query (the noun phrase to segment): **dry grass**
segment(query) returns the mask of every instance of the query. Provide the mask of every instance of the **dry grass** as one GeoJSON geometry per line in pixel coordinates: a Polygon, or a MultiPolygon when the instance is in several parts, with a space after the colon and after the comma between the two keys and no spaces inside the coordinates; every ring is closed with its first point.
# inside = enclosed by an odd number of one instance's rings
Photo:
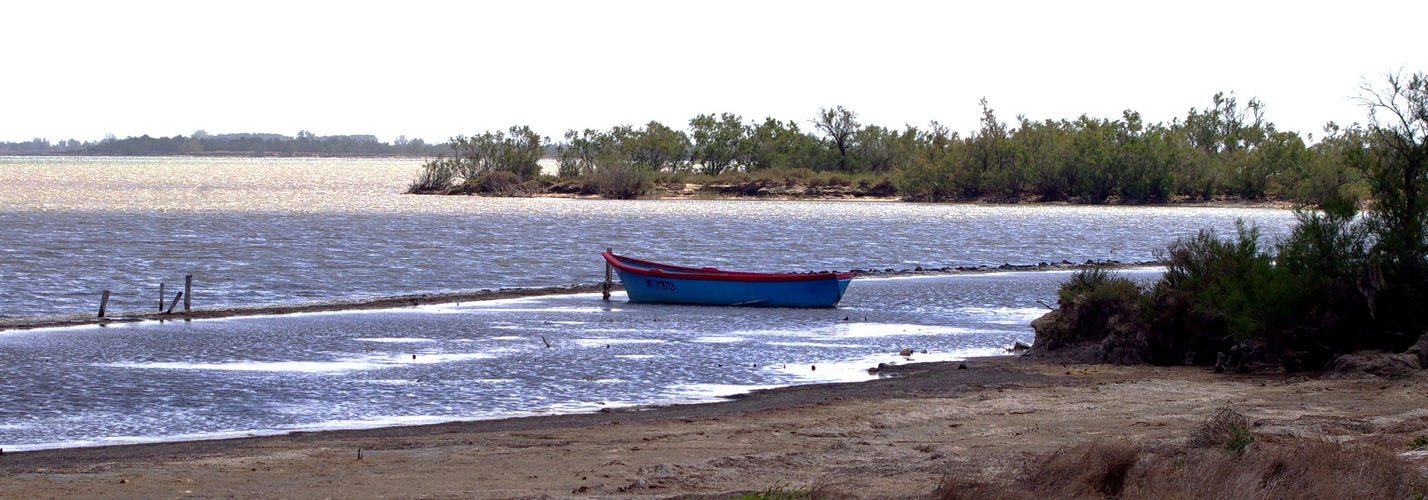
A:
{"type": "Polygon", "coordinates": [[[1241,453],[1256,439],[1250,432],[1250,423],[1247,417],[1230,407],[1226,406],[1207,419],[1189,438],[1186,444],[1191,447],[1198,448],[1219,448],[1227,452],[1241,453]]]}
{"type": "Polygon", "coordinates": [[[837,491],[825,485],[820,484],[809,488],[797,488],[786,485],[772,486],[760,492],[710,496],[694,495],[675,497],[669,500],[847,500],[857,498],[837,491]]]}
{"type": "Polygon", "coordinates": [[[1291,442],[1256,446],[1241,454],[1225,453],[1220,450],[1188,447],[1159,453],[1123,441],[1095,442],[1063,449],[1029,465],[1017,479],[1000,483],[953,477],[946,478],[933,498],[949,499],[1134,498],[1181,499],[1280,499],[1329,498],[1423,499],[1424,485],[1428,485],[1428,475],[1387,450],[1373,447],[1351,447],[1314,439],[1299,439],[1291,442]]]}

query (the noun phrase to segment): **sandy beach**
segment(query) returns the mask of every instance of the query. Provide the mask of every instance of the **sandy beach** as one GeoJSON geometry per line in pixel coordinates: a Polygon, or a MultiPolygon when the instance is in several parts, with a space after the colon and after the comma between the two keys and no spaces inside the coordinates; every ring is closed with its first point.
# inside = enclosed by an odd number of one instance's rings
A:
{"type": "Polygon", "coordinates": [[[218,440],[34,451],[0,454],[0,497],[15,498],[722,498],[731,493],[816,487],[856,498],[924,498],[948,475],[990,480],[1014,476],[1026,463],[1065,447],[1098,440],[1128,440],[1145,447],[1180,446],[1218,410],[1228,406],[1248,417],[1258,447],[1305,438],[1391,450],[1422,468],[1428,453],[1410,450],[1408,444],[1428,430],[1428,411],[1420,405],[1428,391],[1428,378],[1421,374],[1395,379],[1338,375],[1219,374],[1197,367],[1072,365],[1012,357],[994,357],[957,362],[902,365],[881,379],[860,383],[811,385],[763,391],[722,403],[608,410],[593,413],[218,440]]]}

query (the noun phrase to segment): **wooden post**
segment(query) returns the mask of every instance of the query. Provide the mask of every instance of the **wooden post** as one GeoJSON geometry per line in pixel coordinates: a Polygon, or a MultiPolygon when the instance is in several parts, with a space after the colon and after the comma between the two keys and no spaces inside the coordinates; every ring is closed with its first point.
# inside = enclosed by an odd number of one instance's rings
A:
{"type": "Polygon", "coordinates": [[[191,290],[193,275],[185,275],[185,283],[184,292],[183,292],[185,312],[191,312],[191,290]]]}
{"type": "MultiPolygon", "coordinates": [[[[606,260],[605,267],[605,275],[604,282],[602,285],[602,290],[603,300],[609,301],[611,295],[612,281],[612,269],[610,263],[606,260]]],[[[606,252],[612,252],[612,248],[607,247],[606,252]]]]}
{"type": "Polygon", "coordinates": [[[106,310],[108,301],[111,293],[109,290],[103,290],[102,292],[101,303],[98,312],[98,317],[102,319],[105,315],[106,310]]]}
{"type": "Polygon", "coordinates": [[[159,289],[158,311],[163,313],[164,307],[165,291],[164,289],[165,285],[161,281],[159,289]]]}
{"type": "Polygon", "coordinates": [[[181,298],[186,297],[186,294],[182,292],[178,292],[174,298],[168,309],[167,314],[172,314],[173,310],[176,306],[181,298]]]}

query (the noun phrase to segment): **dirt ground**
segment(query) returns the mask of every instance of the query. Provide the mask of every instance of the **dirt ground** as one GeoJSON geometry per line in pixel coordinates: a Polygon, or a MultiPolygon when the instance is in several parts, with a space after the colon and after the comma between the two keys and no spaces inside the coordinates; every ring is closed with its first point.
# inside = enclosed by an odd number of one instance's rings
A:
{"type": "Polygon", "coordinates": [[[1344,443],[1370,443],[1397,450],[1420,467],[1428,463],[1423,452],[1410,451],[1408,444],[1428,431],[1428,374],[1401,378],[1218,374],[1196,367],[1069,365],[1002,356],[949,363],[903,365],[894,376],[863,383],[802,386],[760,392],[724,403],[609,410],[598,413],[219,440],[9,453],[0,455],[0,498],[671,498],[818,486],[862,498],[914,498],[927,496],[947,473],[987,479],[1014,473],[1031,458],[1086,441],[1124,438],[1148,445],[1178,445],[1225,405],[1245,414],[1262,441],[1310,436],[1344,443]]]}

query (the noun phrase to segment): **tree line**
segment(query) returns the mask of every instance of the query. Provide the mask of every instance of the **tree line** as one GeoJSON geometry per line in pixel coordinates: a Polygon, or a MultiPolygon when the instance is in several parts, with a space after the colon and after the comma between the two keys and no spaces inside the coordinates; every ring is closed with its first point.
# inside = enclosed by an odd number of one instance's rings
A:
{"type": "Polygon", "coordinates": [[[605,130],[569,130],[557,144],[525,127],[452,139],[442,157],[427,163],[422,180],[412,185],[412,192],[469,192],[487,173],[506,172],[533,183],[541,172],[528,157],[521,162],[490,161],[494,157],[509,157],[512,151],[554,151],[559,180],[544,182],[546,186],[578,179],[592,191],[612,197],[639,197],[662,178],[697,175],[711,181],[755,174],[769,179],[809,173],[880,178],[895,185],[898,197],[920,201],[1052,201],[1145,203],[1228,198],[1255,200],[1274,198],[1314,204],[1349,191],[1364,192],[1364,176],[1345,162],[1344,153],[1374,145],[1363,126],[1328,124],[1317,142],[1296,132],[1279,130],[1265,115],[1266,106],[1256,98],[1244,102],[1232,94],[1217,93],[1206,108],[1191,108],[1185,117],[1166,123],[1146,123],[1138,112],[1127,110],[1117,120],[1084,116],[1073,119],[1035,121],[1019,116],[1012,122],[1003,121],[983,98],[980,127],[964,136],[935,121],[922,128],[908,125],[900,129],[860,123],[857,113],[840,106],[822,109],[807,122],[769,118],[751,121],[730,113],[697,115],[680,130],[653,120],[641,126],[621,125],[605,130]]]}
{"type": "Polygon", "coordinates": [[[36,138],[30,141],[20,142],[6,142],[0,141],[0,154],[25,155],[37,155],[67,153],[82,151],[99,143],[92,141],[83,142],[73,139],[51,143],[48,139],[36,138]]]}
{"type": "Polygon", "coordinates": [[[200,129],[190,136],[152,137],[148,135],[119,139],[111,135],[98,142],[80,142],[73,139],[52,144],[47,140],[38,138],[27,142],[0,142],[0,154],[80,154],[137,156],[142,155],[239,154],[256,155],[379,156],[431,156],[439,154],[446,148],[447,144],[428,144],[420,138],[409,140],[401,135],[390,143],[380,141],[373,135],[343,135],[319,136],[303,129],[295,136],[266,133],[240,133],[211,135],[200,129]]]}

